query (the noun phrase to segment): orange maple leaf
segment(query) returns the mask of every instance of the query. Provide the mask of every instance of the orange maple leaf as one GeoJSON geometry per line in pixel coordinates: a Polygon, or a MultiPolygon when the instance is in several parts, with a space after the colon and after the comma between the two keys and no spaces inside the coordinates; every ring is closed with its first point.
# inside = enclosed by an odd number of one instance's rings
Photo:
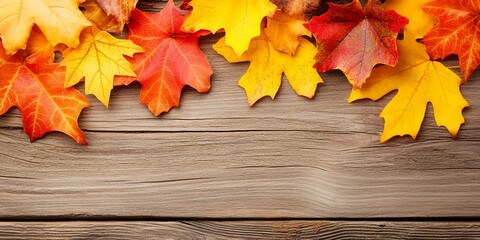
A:
{"type": "Polygon", "coordinates": [[[308,36],[312,35],[304,25],[307,22],[306,13],[319,7],[320,1],[318,0],[291,0],[287,1],[283,0],[270,0],[278,7],[273,16],[267,16],[267,23],[264,31],[270,43],[277,50],[294,56],[298,46],[303,35],[308,36]]]}
{"type": "MultiPolygon", "coordinates": [[[[41,137],[47,132],[56,131],[62,132],[70,136],[79,144],[87,144],[84,133],[78,126],[77,120],[83,108],[88,107],[89,103],[83,95],[74,88],[64,88],[65,69],[52,61],[53,48],[44,39],[46,45],[43,47],[36,47],[37,52],[24,58],[24,56],[29,54],[25,51],[20,51],[9,57],[4,49],[2,44],[0,44],[0,71],[2,74],[0,77],[0,116],[12,107],[17,106],[21,113],[24,129],[29,136],[31,141],[41,137]]],[[[43,41],[32,35],[32,38],[36,41],[43,41]]]]}
{"type": "Polygon", "coordinates": [[[297,48],[300,43],[302,36],[311,36],[311,33],[306,29],[304,25],[306,21],[303,14],[299,15],[290,15],[283,11],[276,11],[273,16],[267,18],[267,24],[265,29],[265,33],[269,40],[272,45],[276,50],[287,53],[291,55],[295,55],[297,48]]]}
{"type": "MultiPolygon", "coordinates": [[[[172,1],[170,0],[162,11],[158,14],[152,14],[136,10],[132,12],[132,20],[129,26],[129,30],[128,38],[145,50],[145,53],[135,54],[133,58],[128,58],[132,64],[132,67],[137,76],[138,81],[142,84],[141,97],[141,102],[147,105],[151,112],[157,116],[161,113],[169,111],[171,108],[179,105],[181,91],[186,84],[201,92],[207,92],[210,87],[210,77],[213,73],[206,57],[201,51],[198,45],[198,38],[208,33],[207,31],[201,31],[194,33],[187,33],[182,31],[181,27],[186,17],[179,12],[172,1]]],[[[116,85],[123,84],[128,85],[137,78],[131,77],[116,77],[116,85]]]]}
{"type": "Polygon", "coordinates": [[[427,48],[427,51],[433,59],[442,59],[452,54],[457,54],[459,57],[461,71],[464,77],[463,80],[465,82],[480,64],[480,1],[476,0],[460,0],[456,1],[446,0],[436,0],[423,5],[423,10],[435,17],[439,20],[439,24],[437,25],[424,37],[423,42],[427,48]]]}

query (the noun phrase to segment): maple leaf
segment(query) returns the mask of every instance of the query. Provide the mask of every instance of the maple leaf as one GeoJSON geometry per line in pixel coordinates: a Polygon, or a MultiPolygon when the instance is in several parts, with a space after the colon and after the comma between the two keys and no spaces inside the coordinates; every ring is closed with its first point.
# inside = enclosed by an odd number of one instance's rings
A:
{"type": "Polygon", "coordinates": [[[78,39],[81,31],[86,27],[91,25],[78,8],[79,0],[66,0],[62,1],[54,0],[0,0],[0,36],[7,55],[11,55],[21,49],[25,49],[31,30],[35,23],[38,26],[52,46],[63,43],[71,47],[76,47],[79,43],[78,39]]]}
{"type": "Polygon", "coordinates": [[[135,77],[136,75],[131,68],[129,62],[122,56],[125,55],[132,57],[134,53],[143,52],[142,48],[136,45],[131,41],[118,39],[112,36],[107,32],[101,31],[94,27],[91,27],[84,30],[79,38],[81,42],[79,46],[68,53],[61,63],[61,65],[66,67],[65,87],[70,87],[85,79],[86,93],[95,95],[104,105],[108,107],[111,91],[113,88],[114,76],[130,76],[135,77]]]}
{"type": "Polygon", "coordinates": [[[250,41],[252,38],[260,35],[261,23],[262,19],[266,16],[270,16],[274,14],[276,6],[267,0],[192,0],[189,4],[193,9],[190,16],[185,21],[183,28],[186,32],[195,32],[201,30],[208,30],[214,33],[221,29],[225,29],[226,44],[232,47],[237,55],[240,55],[248,49],[250,41]]]}
{"type": "Polygon", "coordinates": [[[416,42],[414,37],[409,33],[405,31],[405,39],[398,42],[399,52],[399,62],[395,67],[381,66],[373,70],[372,75],[362,89],[354,89],[350,95],[349,102],[364,98],[369,98],[373,100],[377,100],[392,91],[398,89],[398,93],[387,105],[380,115],[385,121],[384,131],[381,137],[381,143],[397,135],[403,136],[408,134],[415,139],[423,121],[427,105],[430,101],[433,106],[435,119],[438,126],[445,126],[454,138],[464,120],[462,110],[469,105],[460,92],[461,79],[453,72],[439,62],[431,61],[423,45],[416,42]]]}
{"type": "Polygon", "coordinates": [[[275,49],[289,54],[294,55],[297,48],[299,44],[302,35],[311,36],[310,32],[304,27],[305,20],[303,15],[297,15],[293,16],[286,13],[282,11],[277,11],[273,17],[269,17],[267,21],[267,25],[265,29],[265,33],[271,43],[275,49]]]}
{"type": "Polygon", "coordinates": [[[41,137],[47,132],[56,131],[62,132],[70,136],[79,144],[87,144],[84,134],[78,125],[77,120],[82,109],[89,106],[88,102],[84,96],[74,88],[64,88],[63,84],[65,75],[64,69],[55,63],[51,63],[51,53],[54,49],[46,47],[42,50],[23,59],[25,52],[21,51],[10,57],[0,43],[0,72],[2,73],[0,81],[0,115],[4,114],[7,110],[14,106],[18,107],[21,113],[24,130],[29,135],[31,142],[41,137]]]}
{"type": "Polygon", "coordinates": [[[305,39],[301,39],[295,55],[292,55],[275,50],[273,46],[269,42],[266,36],[264,34],[253,39],[248,50],[240,57],[236,55],[233,49],[226,44],[225,37],[220,40],[212,47],[219,53],[232,63],[250,61],[251,63],[247,71],[239,81],[239,86],[245,89],[250,107],[259,99],[265,96],[270,96],[273,100],[280,86],[283,72],[285,74],[290,84],[297,94],[310,98],[314,96],[316,90],[317,84],[323,82],[315,69],[311,67],[314,62],[313,58],[316,52],[315,46],[305,39]]]}
{"type": "Polygon", "coordinates": [[[116,33],[120,33],[124,30],[124,25],[128,23],[131,15],[131,11],[135,9],[138,0],[87,0],[79,6],[85,9],[83,12],[85,16],[99,28],[106,31],[116,33]]]}
{"type": "Polygon", "coordinates": [[[29,39],[28,39],[26,48],[24,51],[24,56],[26,52],[26,54],[31,55],[38,53],[39,53],[37,57],[38,59],[40,55],[46,58],[41,60],[49,63],[53,63],[55,59],[55,53],[54,51],[58,50],[61,48],[53,47],[51,45],[37,26],[34,26],[31,31],[31,33],[29,39]]]}
{"type": "Polygon", "coordinates": [[[399,14],[409,19],[409,23],[404,27],[417,39],[421,38],[435,25],[436,21],[433,17],[422,10],[421,6],[426,3],[433,0],[389,0],[383,4],[383,7],[388,10],[395,10],[399,14]]]}
{"type": "Polygon", "coordinates": [[[456,54],[459,58],[461,71],[464,77],[462,81],[466,81],[480,64],[480,1],[476,0],[460,0],[456,1],[444,0],[436,0],[426,4],[422,7],[426,12],[439,19],[439,23],[424,37],[423,42],[426,45],[428,54],[434,59],[442,59],[451,54],[456,54]]]}
{"type": "MultiPolygon", "coordinates": [[[[213,73],[206,57],[201,51],[198,45],[198,38],[203,35],[207,34],[206,30],[194,33],[188,33],[184,32],[180,29],[186,17],[177,10],[172,0],[170,0],[162,11],[158,14],[152,14],[136,10],[132,11],[132,20],[129,26],[129,31],[128,38],[145,49],[145,53],[135,54],[134,58],[130,60],[133,66],[134,71],[138,77],[138,81],[142,84],[141,97],[141,102],[147,105],[151,112],[157,116],[161,113],[169,111],[173,107],[179,105],[181,91],[186,84],[201,92],[207,92],[210,87],[210,77],[213,73]]],[[[135,78],[116,78],[116,84],[130,84],[135,78]]]]}
{"type": "Polygon", "coordinates": [[[355,88],[360,88],[370,74],[373,67],[377,64],[383,64],[394,66],[398,60],[398,53],[396,47],[396,40],[398,33],[402,27],[408,23],[407,19],[390,10],[388,11],[384,10],[381,5],[380,0],[369,0],[363,11],[359,0],[355,0],[351,3],[346,5],[340,5],[329,3],[330,8],[328,12],[320,16],[316,16],[305,26],[316,36],[318,51],[315,67],[322,72],[334,69],[338,69],[343,71],[350,82],[355,88]]]}

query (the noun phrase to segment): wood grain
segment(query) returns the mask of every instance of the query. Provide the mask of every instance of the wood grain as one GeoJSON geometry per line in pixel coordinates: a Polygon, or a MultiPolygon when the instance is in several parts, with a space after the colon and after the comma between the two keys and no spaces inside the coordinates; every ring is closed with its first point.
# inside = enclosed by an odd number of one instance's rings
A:
{"type": "Polygon", "coordinates": [[[480,163],[473,149],[478,148],[478,141],[458,141],[442,140],[412,143],[405,142],[378,146],[376,138],[364,133],[350,133],[299,131],[271,131],[148,133],[124,133],[94,132],[90,134],[97,142],[87,147],[77,146],[60,134],[51,135],[48,139],[31,144],[16,130],[3,129],[0,135],[2,154],[0,193],[0,216],[4,217],[84,216],[225,217],[229,218],[248,217],[268,218],[289,217],[305,218],[370,217],[413,217],[480,216],[480,163]],[[360,139],[371,139],[364,143],[360,139]]]}
{"type": "MultiPolygon", "coordinates": [[[[322,74],[326,83],[319,86],[316,97],[311,101],[296,95],[285,80],[274,102],[265,98],[252,108],[247,107],[245,93],[236,84],[249,64],[230,64],[211,50],[211,45],[219,36],[202,38],[202,46],[214,69],[211,93],[199,94],[189,89],[183,92],[181,107],[156,118],[142,105],[138,104],[139,85],[115,88],[109,110],[90,97],[93,106],[82,114],[80,125],[86,131],[90,145],[86,147],[77,145],[65,135],[52,133],[32,144],[21,130],[21,119],[16,109],[0,117],[0,219],[58,217],[84,218],[119,217],[268,218],[323,218],[480,217],[480,94],[480,73],[476,73],[461,89],[472,107],[464,111],[466,120],[457,140],[452,140],[445,128],[435,127],[431,106],[427,112],[427,117],[416,142],[406,138],[397,138],[385,144],[378,143],[383,121],[377,116],[393,94],[378,102],[362,101],[356,104],[346,104],[350,86],[338,71],[322,74]]],[[[444,62],[450,66],[457,64],[452,60],[444,62]]]]}
{"type": "Polygon", "coordinates": [[[480,239],[480,224],[468,222],[366,222],[324,221],[241,221],[229,222],[201,221],[171,222],[117,222],[112,222],[0,222],[0,239],[142,239],[282,239],[422,239],[480,239]]]}

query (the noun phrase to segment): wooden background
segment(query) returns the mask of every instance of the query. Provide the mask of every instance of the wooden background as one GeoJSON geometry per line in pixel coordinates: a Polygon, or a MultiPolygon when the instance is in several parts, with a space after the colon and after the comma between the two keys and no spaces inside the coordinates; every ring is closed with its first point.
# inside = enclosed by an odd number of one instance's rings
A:
{"type": "MultiPolygon", "coordinates": [[[[285,80],[275,100],[263,99],[250,109],[247,105],[245,94],[237,83],[249,64],[230,64],[210,48],[219,39],[218,35],[201,39],[201,46],[214,69],[210,94],[200,94],[188,88],[182,94],[181,107],[155,118],[139,100],[140,85],[115,88],[109,110],[89,95],[92,106],[83,112],[79,122],[89,141],[90,146],[80,146],[63,134],[52,133],[31,144],[22,130],[21,119],[16,108],[0,118],[0,238],[91,238],[100,237],[120,239],[165,237],[170,238],[205,237],[210,238],[279,238],[286,239],[302,237],[361,238],[480,238],[480,93],[480,73],[476,72],[462,90],[471,107],[464,111],[466,120],[457,139],[451,139],[446,129],[436,126],[430,105],[417,141],[406,138],[396,138],[384,144],[378,143],[384,121],[377,116],[393,94],[378,102],[362,101],[355,104],[347,104],[350,86],[340,72],[322,73],[325,83],[320,85],[313,101],[297,96],[285,80]]],[[[151,1],[155,9],[161,9],[164,3],[151,1]]],[[[454,59],[444,62],[449,66],[459,65],[454,59]]]]}

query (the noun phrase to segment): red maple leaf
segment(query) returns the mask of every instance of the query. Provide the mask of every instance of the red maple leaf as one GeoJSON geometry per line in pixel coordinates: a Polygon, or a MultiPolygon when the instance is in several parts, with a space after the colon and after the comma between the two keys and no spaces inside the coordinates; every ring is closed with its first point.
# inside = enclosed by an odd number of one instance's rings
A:
{"type": "Polygon", "coordinates": [[[464,77],[462,81],[466,81],[480,64],[480,1],[476,0],[436,0],[423,5],[423,10],[435,17],[440,21],[424,38],[423,42],[427,48],[429,55],[434,59],[442,59],[452,54],[457,54],[459,57],[461,71],[464,77]]]}
{"type": "Polygon", "coordinates": [[[78,126],[77,120],[83,108],[88,107],[89,103],[83,95],[74,88],[64,88],[65,69],[57,64],[49,61],[53,52],[39,52],[24,58],[25,51],[19,51],[15,55],[8,57],[0,41],[0,71],[2,74],[0,77],[0,116],[12,107],[17,106],[21,113],[24,129],[29,136],[31,141],[41,137],[48,132],[55,131],[59,131],[71,136],[74,140],[80,144],[87,144],[84,133],[78,126]]]}
{"type": "MultiPolygon", "coordinates": [[[[162,11],[158,14],[152,14],[141,11],[137,9],[132,12],[132,19],[128,26],[129,30],[128,38],[145,50],[145,53],[135,54],[134,57],[129,59],[132,64],[138,80],[142,84],[141,97],[141,102],[147,105],[151,112],[157,116],[161,113],[169,111],[171,108],[179,105],[181,91],[186,84],[201,92],[207,92],[210,87],[210,77],[213,73],[206,57],[201,51],[198,45],[198,38],[209,33],[205,31],[193,33],[187,33],[180,30],[186,16],[182,15],[176,8],[172,0],[170,0],[162,11]]],[[[130,84],[136,78],[128,77],[116,78],[116,84],[130,84]]]]}
{"type": "Polygon", "coordinates": [[[408,19],[399,15],[395,12],[390,10],[388,11],[383,9],[380,0],[369,0],[363,10],[359,0],[355,0],[351,3],[346,5],[341,5],[330,3],[328,12],[322,15],[313,17],[311,21],[305,25],[315,36],[317,43],[317,47],[319,51],[316,57],[317,62],[315,66],[318,70],[323,72],[334,69],[339,69],[343,71],[349,80],[356,88],[360,88],[370,75],[371,71],[376,64],[385,64],[391,66],[397,65],[398,57],[396,41],[399,30],[408,23],[408,19]]]}

